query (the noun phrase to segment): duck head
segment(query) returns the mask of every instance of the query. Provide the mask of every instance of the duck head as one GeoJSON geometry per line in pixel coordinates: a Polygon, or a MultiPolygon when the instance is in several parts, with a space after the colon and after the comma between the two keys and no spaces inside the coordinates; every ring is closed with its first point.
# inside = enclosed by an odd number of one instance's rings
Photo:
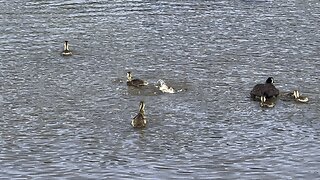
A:
{"type": "Polygon", "coordinates": [[[127,73],[127,81],[131,81],[132,79],[132,75],[130,71],[128,72],[127,73]]]}
{"type": "Polygon", "coordinates": [[[140,101],[139,110],[140,113],[144,114],[145,104],[143,101],[140,101]]]}
{"type": "Polygon", "coordinates": [[[64,51],[69,51],[69,46],[68,41],[65,41],[64,46],[64,51]]]}
{"type": "Polygon", "coordinates": [[[274,78],[273,77],[269,77],[266,81],[266,83],[268,83],[273,84],[274,82],[274,78]]]}
{"type": "Polygon", "coordinates": [[[300,97],[300,94],[298,90],[294,90],[293,93],[294,98],[296,99],[300,97]]]}

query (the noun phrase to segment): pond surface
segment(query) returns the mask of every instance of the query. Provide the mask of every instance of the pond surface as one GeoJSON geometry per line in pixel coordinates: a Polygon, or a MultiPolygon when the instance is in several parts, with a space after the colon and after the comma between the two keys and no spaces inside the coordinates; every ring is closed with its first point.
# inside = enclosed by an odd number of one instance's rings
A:
{"type": "Polygon", "coordinates": [[[316,0],[301,1],[285,0],[274,1],[270,0],[166,1],[93,1],[75,0],[65,1],[13,0],[8,1],[0,0],[0,48],[0,177],[11,179],[243,179],[319,179],[320,155],[320,88],[319,84],[320,64],[320,2],[316,0]],[[276,87],[285,93],[297,89],[311,100],[305,104],[279,100],[273,109],[261,109],[258,102],[250,101],[249,92],[255,84],[264,82],[270,76],[274,77],[276,87]],[[137,114],[141,99],[147,104],[145,108],[148,126],[142,130],[133,129],[130,124],[131,118],[137,114]],[[135,77],[149,81],[148,87],[138,89],[126,86],[126,71],[131,71],[135,77]],[[163,94],[154,86],[160,78],[180,92],[173,94],[163,94]],[[73,56],[69,57],[61,56],[64,40],[69,40],[73,56]]]}

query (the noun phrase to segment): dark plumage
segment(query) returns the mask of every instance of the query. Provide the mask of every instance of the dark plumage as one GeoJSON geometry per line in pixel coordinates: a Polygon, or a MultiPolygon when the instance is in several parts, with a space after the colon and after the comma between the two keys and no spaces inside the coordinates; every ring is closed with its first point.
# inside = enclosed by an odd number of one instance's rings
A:
{"type": "Polygon", "coordinates": [[[147,123],[146,119],[144,115],[144,111],[145,105],[143,101],[141,101],[139,107],[139,113],[132,119],[131,124],[134,128],[141,128],[145,127],[147,123]]]}
{"type": "Polygon", "coordinates": [[[264,84],[258,84],[254,86],[250,93],[250,96],[255,100],[260,100],[260,97],[264,95],[268,100],[268,98],[277,97],[279,94],[279,90],[273,85],[274,79],[271,77],[269,77],[266,81],[266,83],[264,84]]]}
{"type": "Polygon", "coordinates": [[[140,79],[132,79],[132,75],[131,72],[127,72],[127,84],[128,86],[132,86],[137,87],[144,86],[148,85],[148,82],[145,81],[140,79]]]}

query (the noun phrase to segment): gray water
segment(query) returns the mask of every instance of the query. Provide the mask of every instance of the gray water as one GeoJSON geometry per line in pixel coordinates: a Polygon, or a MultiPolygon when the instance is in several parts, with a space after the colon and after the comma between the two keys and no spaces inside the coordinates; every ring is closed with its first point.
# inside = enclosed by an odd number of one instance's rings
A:
{"type": "Polygon", "coordinates": [[[120,1],[50,0],[46,1],[34,0],[0,0],[0,70],[0,175],[1,179],[212,179],[320,179],[320,110],[319,85],[320,63],[320,0],[297,1],[289,0],[242,0],[194,1],[120,1]],[[264,82],[269,76],[275,77],[275,86],[285,93],[297,89],[311,100],[307,104],[299,104],[294,102],[278,101],[273,109],[260,109],[259,103],[250,100],[249,93],[255,84],[264,82]],[[145,101],[148,126],[142,130],[133,129],[130,125],[131,118],[137,114],[140,99],[145,101]],[[126,71],[132,71],[134,76],[149,81],[149,86],[141,89],[127,88],[126,81],[126,71]],[[162,94],[153,86],[160,78],[181,92],[173,94],[162,94]],[[74,55],[70,57],[61,56],[64,40],[69,40],[74,55]]]}

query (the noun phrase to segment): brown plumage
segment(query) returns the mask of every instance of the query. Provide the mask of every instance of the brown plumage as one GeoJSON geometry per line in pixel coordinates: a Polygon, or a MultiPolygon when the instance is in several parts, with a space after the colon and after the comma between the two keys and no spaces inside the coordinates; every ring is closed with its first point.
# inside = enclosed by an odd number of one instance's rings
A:
{"type": "Polygon", "coordinates": [[[132,119],[131,124],[134,128],[142,128],[146,126],[147,122],[145,117],[144,112],[145,105],[143,101],[141,101],[139,107],[139,113],[132,119]]]}

